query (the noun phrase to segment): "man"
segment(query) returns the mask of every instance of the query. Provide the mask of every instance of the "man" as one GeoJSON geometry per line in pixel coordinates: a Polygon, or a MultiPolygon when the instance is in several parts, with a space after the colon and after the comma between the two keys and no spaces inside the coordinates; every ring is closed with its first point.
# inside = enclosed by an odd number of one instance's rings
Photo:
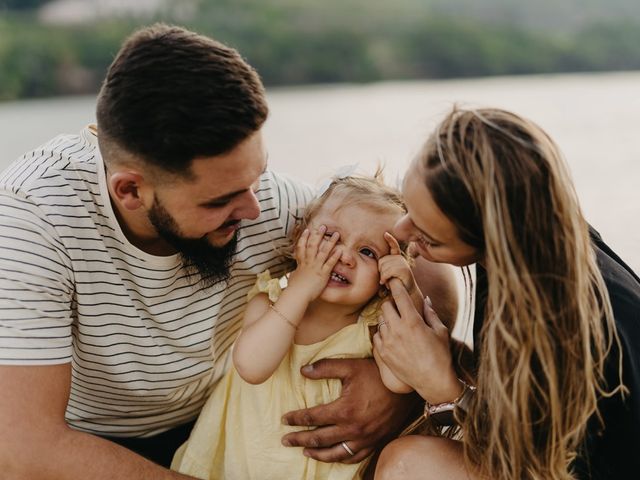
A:
{"type": "MultiPolygon", "coordinates": [[[[132,479],[188,478],[166,469],[176,448],[187,438],[192,422],[227,366],[229,348],[238,332],[246,293],[259,273],[268,268],[277,276],[287,265],[280,253],[297,215],[311,197],[310,188],[267,171],[267,156],[260,131],[268,112],[261,81],[234,49],[180,28],[158,25],[137,31],[124,44],[110,68],[98,98],[96,127],[85,128],[79,135],[61,135],[18,160],[0,175],[0,393],[0,470],[5,478],[132,479]]],[[[409,399],[385,392],[371,360],[319,362],[306,374],[312,378],[337,377],[343,379],[343,396],[332,404],[286,415],[289,424],[318,426],[315,430],[303,429],[282,439],[285,445],[307,447],[307,454],[324,461],[360,461],[405,421],[409,399]],[[340,445],[348,440],[352,454],[340,445]]]]}

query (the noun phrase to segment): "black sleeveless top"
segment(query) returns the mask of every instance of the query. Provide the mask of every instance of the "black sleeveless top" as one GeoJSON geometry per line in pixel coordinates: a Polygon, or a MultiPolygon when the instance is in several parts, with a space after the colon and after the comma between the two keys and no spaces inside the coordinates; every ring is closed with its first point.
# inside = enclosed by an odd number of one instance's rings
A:
{"type": "MultiPolygon", "coordinates": [[[[603,423],[599,422],[595,415],[589,421],[583,447],[572,468],[578,479],[631,479],[640,478],[640,277],[610,249],[595,230],[591,229],[592,244],[596,252],[598,264],[607,287],[612,306],[617,330],[623,350],[623,382],[629,391],[624,398],[619,394],[599,400],[599,409],[603,423]]],[[[473,329],[474,345],[480,345],[488,287],[486,271],[477,264],[475,313],[473,329]]],[[[605,369],[605,377],[611,387],[618,384],[618,352],[617,347],[610,352],[605,369]]],[[[474,348],[474,360],[479,366],[479,348],[474,348]]]]}

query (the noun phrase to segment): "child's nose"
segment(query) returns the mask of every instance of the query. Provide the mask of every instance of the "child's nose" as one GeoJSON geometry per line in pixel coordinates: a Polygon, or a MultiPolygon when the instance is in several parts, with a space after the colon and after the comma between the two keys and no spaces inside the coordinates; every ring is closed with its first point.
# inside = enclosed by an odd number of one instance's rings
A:
{"type": "Polygon", "coordinates": [[[355,263],[353,252],[348,248],[343,246],[342,248],[340,260],[342,264],[352,267],[355,263]]]}

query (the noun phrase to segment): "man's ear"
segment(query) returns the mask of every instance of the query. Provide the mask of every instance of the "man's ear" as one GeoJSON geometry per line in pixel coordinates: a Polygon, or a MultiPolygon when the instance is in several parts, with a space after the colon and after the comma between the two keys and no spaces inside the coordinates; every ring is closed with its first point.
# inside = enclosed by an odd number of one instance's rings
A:
{"type": "Polygon", "coordinates": [[[112,173],[107,180],[111,192],[114,200],[123,207],[128,210],[136,210],[142,207],[149,208],[153,198],[153,195],[145,181],[143,175],[134,170],[125,170],[112,173]]]}

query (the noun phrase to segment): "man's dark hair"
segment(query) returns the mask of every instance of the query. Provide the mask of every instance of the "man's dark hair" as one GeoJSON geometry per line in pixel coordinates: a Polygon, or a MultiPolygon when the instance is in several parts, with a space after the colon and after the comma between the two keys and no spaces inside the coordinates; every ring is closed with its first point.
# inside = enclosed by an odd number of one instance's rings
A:
{"type": "Polygon", "coordinates": [[[263,86],[256,71],[244,61],[237,51],[214,40],[179,27],[156,24],[133,33],[125,42],[110,67],[100,92],[97,105],[97,118],[100,143],[104,156],[109,157],[110,147],[116,147],[138,156],[147,162],[169,172],[189,176],[191,161],[197,156],[213,156],[228,152],[259,129],[266,119],[268,113],[263,86]]]}

